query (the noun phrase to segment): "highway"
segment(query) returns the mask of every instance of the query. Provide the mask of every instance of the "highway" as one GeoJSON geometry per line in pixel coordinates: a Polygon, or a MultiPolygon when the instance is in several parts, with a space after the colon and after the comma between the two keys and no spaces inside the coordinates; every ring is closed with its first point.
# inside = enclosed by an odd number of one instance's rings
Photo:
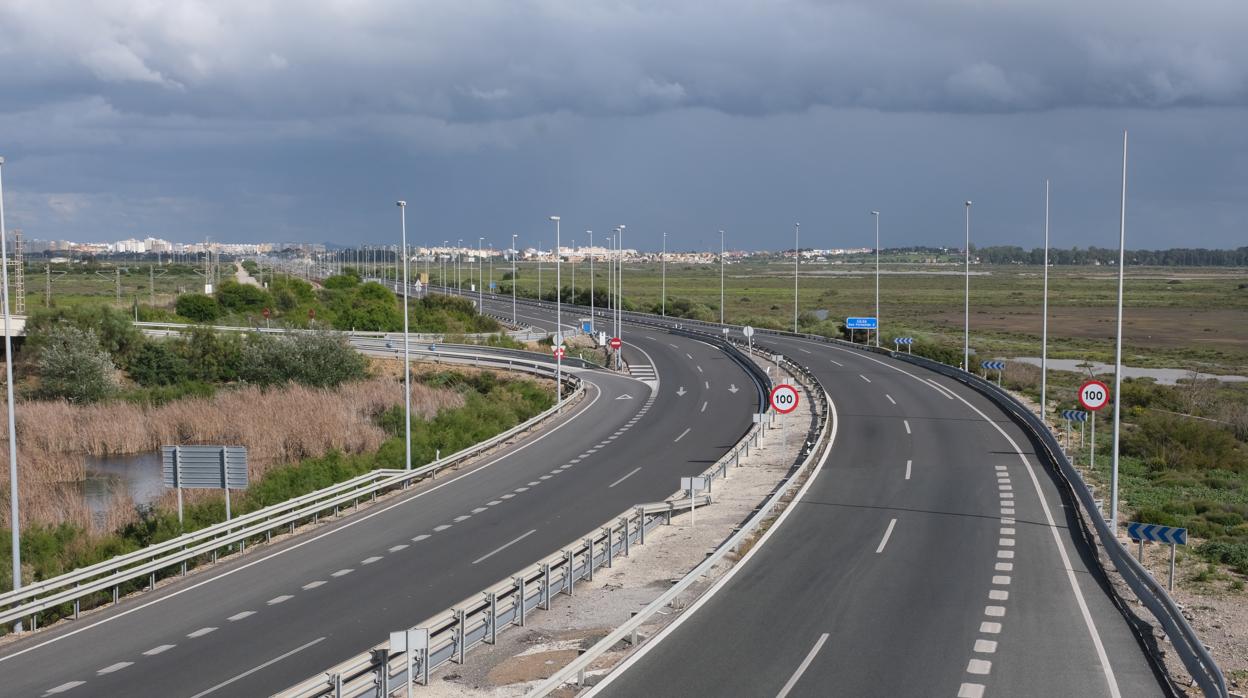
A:
{"type": "Polygon", "coordinates": [[[492,455],[466,471],[433,481],[361,512],[122,602],[115,606],[31,635],[0,648],[1,694],[23,696],[258,696],[281,690],[385,639],[389,631],[415,624],[563,546],[634,504],[661,500],[678,489],[679,476],[697,474],[726,451],[748,429],[758,401],[747,373],[721,352],[704,343],[654,332],[655,339],[630,348],[630,359],[652,368],[647,382],[599,371],[582,373],[589,386],[586,397],[540,431],[492,455]]]}
{"type": "Polygon", "coordinates": [[[597,691],[603,696],[895,696],[1154,696],[1169,695],[1127,620],[1106,592],[1106,582],[1073,522],[1075,505],[1033,453],[1024,433],[988,400],[961,384],[903,362],[816,341],[755,335],[756,342],[810,367],[828,391],[839,412],[839,435],[825,467],[768,543],[701,607],[647,645],[597,691]]]}

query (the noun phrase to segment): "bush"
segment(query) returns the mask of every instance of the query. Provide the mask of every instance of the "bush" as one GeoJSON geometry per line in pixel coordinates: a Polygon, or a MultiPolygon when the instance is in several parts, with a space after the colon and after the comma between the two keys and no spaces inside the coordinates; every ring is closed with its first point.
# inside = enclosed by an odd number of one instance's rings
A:
{"type": "Polygon", "coordinates": [[[1126,454],[1143,458],[1152,470],[1210,470],[1219,469],[1240,472],[1248,472],[1248,457],[1242,444],[1237,442],[1230,430],[1213,423],[1156,412],[1142,412],[1135,416],[1134,425],[1123,433],[1122,448],[1126,454]]]}
{"type": "Polygon", "coordinates": [[[85,305],[62,309],[40,310],[31,315],[26,326],[27,334],[26,347],[36,354],[45,341],[46,333],[54,327],[68,325],[93,333],[100,348],[109,353],[117,363],[124,363],[145,341],[127,313],[109,306],[85,305]]]}
{"type": "Polygon", "coordinates": [[[180,383],[190,379],[190,367],[186,359],[173,341],[151,340],[146,341],[126,367],[133,380],[144,386],[166,386],[180,383]]]}
{"type": "Polygon", "coordinates": [[[315,387],[328,387],[367,377],[368,361],[352,348],[343,336],[324,333],[280,336],[258,335],[248,341],[241,354],[241,378],[254,384],[271,385],[293,382],[315,387]]]}
{"type": "Polygon", "coordinates": [[[1240,574],[1248,575],[1248,543],[1244,542],[1215,541],[1204,542],[1196,548],[1195,552],[1207,560],[1224,564],[1231,566],[1240,574]]]}
{"type": "Polygon", "coordinates": [[[272,299],[269,293],[258,287],[248,284],[242,284],[232,280],[225,280],[218,288],[215,293],[218,304],[223,308],[230,311],[256,312],[272,304],[272,299]]]}
{"type": "Polygon", "coordinates": [[[195,322],[210,322],[221,316],[222,312],[221,307],[214,298],[203,294],[189,293],[178,297],[175,305],[176,313],[195,322]]]}
{"type": "Polygon", "coordinates": [[[113,394],[117,388],[116,369],[108,352],[100,348],[98,339],[94,332],[69,325],[57,325],[45,333],[35,361],[40,378],[37,396],[46,399],[62,399],[72,402],[95,402],[106,398],[113,394]]]}

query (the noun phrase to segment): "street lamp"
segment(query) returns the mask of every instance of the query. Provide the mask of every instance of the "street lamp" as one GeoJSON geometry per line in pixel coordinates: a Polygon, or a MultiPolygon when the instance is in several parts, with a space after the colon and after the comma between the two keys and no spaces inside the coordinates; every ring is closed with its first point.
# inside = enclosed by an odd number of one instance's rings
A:
{"type": "Polygon", "coordinates": [[[462,278],[461,274],[462,264],[462,246],[463,240],[462,239],[457,239],[456,255],[456,279],[457,293],[462,294],[462,278]]]}
{"type": "Polygon", "coordinates": [[[800,223],[795,223],[795,266],[794,289],[794,333],[798,332],[798,279],[800,259],[800,223]]]}
{"type": "Polygon", "coordinates": [[[1120,244],[1118,266],[1117,323],[1115,373],[1113,395],[1114,404],[1113,419],[1113,442],[1111,476],[1111,501],[1109,525],[1113,535],[1117,537],[1118,513],[1118,495],[1120,439],[1120,419],[1122,364],[1123,300],[1125,265],[1125,217],[1127,174],[1127,131],[1124,130],[1123,138],[1122,178],[1120,220],[1120,244]]]}
{"type": "Polygon", "coordinates": [[[876,343],[877,349],[880,345],[879,343],[880,335],[880,319],[879,270],[879,256],[880,252],[879,237],[879,221],[880,211],[874,210],[870,212],[874,218],[875,226],[875,289],[876,343]]]}
{"type": "Polygon", "coordinates": [[[1042,313],[1041,391],[1040,396],[1041,420],[1045,419],[1047,411],[1047,321],[1048,282],[1049,226],[1050,183],[1047,178],[1045,184],[1045,207],[1043,275],[1042,313]]]}
{"type": "Polygon", "coordinates": [[[479,295],[478,304],[478,312],[483,314],[483,285],[484,277],[483,254],[483,237],[479,237],[479,247],[477,260],[478,262],[478,291],[479,295]]]}
{"type": "MultiPolygon", "coordinates": [[[[622,279],[624,256],[623,236],[626,225],[620,224],[617,229],[619,233],[617,238],[618,258],[618,268],[616,276],[616,281],[618,293],[618,301],[616,304],[616,329],[615,336],[622,339],[622,307],[624,300],[622,279]]],[[[616,361],[616,369],[620,371],[622,356],[622,345],[621,350],[617,352],[616,361]]]]}
{"type": "MultiPolygon", "coordinates": [[[[0,277],[4,322],[4,336],[6,381],[10,484],[10,520],[13,576],[13,591],[19,590],[22,585],[21,570],[19,496],[15,421],[12,342],[11,338],[12,320],[10,312],[7,247],[7,230],[4,223],[3,190],[2,172],[5,159],[0,155],[0,277]]],[[[22,624],[20,620],[13,625],[16,632],[21,632],[22,624]]]]}
{"type": "Polygon", "coordinates": [[[720,241],[721,243],[720,255],[721,277],[720,311],[720,324],[724,325],[724,238],[724,230],[719,230],[720,241]]]}
{"type": "Polygon", "coordinates": [[[408,283],[408,256],[407,252],[405,219],[406,201],[400,199],[396,204],[400,208],[401,218],[401,244],[403,251],[402,273],[403,295],[403,330],[405,411],[405,469],[410,470],[412,466],[411,457],[411,410],[410,369],[408,297],[409,288],[408,283]]]}
{"type": "Polygon", "coordinates": [[[513,233],[512,238],[511,252],[512,274],[511,283],[513,300],[513,324],[519,327],[518,322],[516,300],[517,272],[516,260],[517,254],[517,235],[513,233]]]}
{"type": "Polygon", "coordinates": [[[556,263],[556,307],[557,311],[556,315],[557,319],[556,328],[556,346],[562,345],[562,333],[563,327],[561,313],[561,298],[562,294],[561,283],[561,274],[560,229],[561,217],[557,215],[553,215],[548,218],[556,224],[556,243],[555,247],[556,263]]]}
{"type": "Polygon", "coordinates": [[[591,311],[590,315],[591,321],[591,329],[596,332],[597,324],[594,312],[594,306],[595,302],[594,295],[594,265],[593,230],[586,230],[589,240],[589,268],[591,276],[591,288],[590,299],[591,311]]]}
{"type": "Polygon", "coordinates": [[[662,238],[662,251],[661,255],[662,269],[661,313],[664,318],[666,317],[666,268],[667,264],[666,253],[666,245],[667,233],[664,231],[662,238]]]}
{"type": "Polygon", "coordinates": [[[972,201],[968,200],[965,203],[965,227],[966,233],[965,252],[965,283],[964,306],[964,353],[963,368],[970,373],[969,354],[969,270],[970,258],[969,254],[970,236],[969,230],[972,201]]]}

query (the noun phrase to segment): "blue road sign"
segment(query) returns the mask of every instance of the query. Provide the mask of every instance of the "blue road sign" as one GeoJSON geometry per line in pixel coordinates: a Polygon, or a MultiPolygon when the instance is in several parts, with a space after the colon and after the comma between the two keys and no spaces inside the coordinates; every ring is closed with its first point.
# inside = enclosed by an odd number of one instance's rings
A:
{"type": "Polygon", "coordinates": [[[497,282],[490,281],[489,286],[490,290],[494,290],[497,289],[497,282]]]}
{"type": "Polygon", "coordinates": [[[911,345],[914,343],[914,339],[911,337],[901,337],[894,339],[894,343],[900,345],[911,345]]]}
{"type": "Polygon", "coordinates": [[[848,317],[846,321],[846,326],[848,329],[855,330],[861,329],[866,330],[874,330],[878,329],[878,319],[874,317],[848,317]]]}
{"type": "Polygon", "coordinates": [[[1003,370],[1005,366],[1005,362],[1001,361],[982,361],[981,364],[982,368],[986,369],[997,370],[1003,370]]]}
{"type": "Polygon", "coordinates": [[[1082,410],[1062,410],[1060,414],[1063,419],[1074,422],[1087,422],[1090,413],[1082,410]]]}
{"type": "Polygon", "coordinates": [[[1147,541],[1183,545],[1187,545],[1187,529],[1136,522],[1130,522],[1127,528],[1130,539],[1136,541],[1147,541]]]}
{"type": "Polygon", "coordinates": [[[588,333],[593,333],[593,323],[592,319],[586,318],[581,318],[581,328],[583,332],[588,333]]]}

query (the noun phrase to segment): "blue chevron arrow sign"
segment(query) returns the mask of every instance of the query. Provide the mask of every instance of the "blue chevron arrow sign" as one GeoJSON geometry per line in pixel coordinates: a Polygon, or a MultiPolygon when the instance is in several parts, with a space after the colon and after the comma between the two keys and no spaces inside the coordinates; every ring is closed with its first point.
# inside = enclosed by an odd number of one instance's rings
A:
{"type": "Polygon", "coordinates": [[[981,364],[982,368],[986,369],[997,370],[1003,370],[1005,366],[1005,361],[982,361],[981,364]]]}
{"type": "Polygon", "coordinates": [[[1080,410],[1062,410],[1060,414],[1063,419],[1074,422],[1087,422],[1090,413],[1080,410]]]}
{"type": "Polygon", "coordinates": [[[904,345],[912,345],[915,340],[911,337],[901,337],[893,339],[895,344],[904,345]]]}
{"type": "Polygon", "coordinates": [[[1149,541],[1170,544],[1187,545],[1187,528],[1182,528],[1132,522],[1128,524],[1127,528],[1130,539],[1136,541],[1149,541]]]}

